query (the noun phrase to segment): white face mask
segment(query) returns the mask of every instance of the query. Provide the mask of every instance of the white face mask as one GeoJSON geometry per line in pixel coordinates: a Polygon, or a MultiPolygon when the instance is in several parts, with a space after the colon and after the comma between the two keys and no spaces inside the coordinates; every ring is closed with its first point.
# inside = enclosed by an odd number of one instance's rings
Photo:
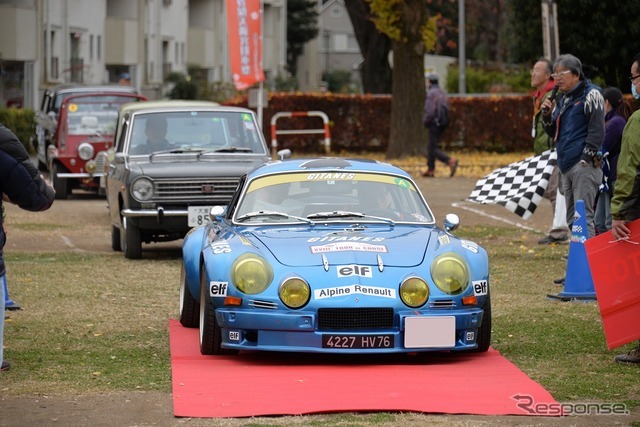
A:
{"type": "Polygon", "coordinates": [[[640,93],[639,95],[636,89],[636,85],[632,83],[631,85],[631,89],[632,95],[633,95],[635,99],[640,99],[640,93]]]}

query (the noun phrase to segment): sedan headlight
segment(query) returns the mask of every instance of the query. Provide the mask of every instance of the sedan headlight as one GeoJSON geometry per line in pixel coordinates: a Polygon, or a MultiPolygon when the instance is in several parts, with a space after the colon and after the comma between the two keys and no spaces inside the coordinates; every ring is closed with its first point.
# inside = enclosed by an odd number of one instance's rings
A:
{"type": "Polygon", "coordinates": [[[304,280],[298,277],[293,277],[285,280],[281,285],[279,291],[280,299],[287,307],[295,309],[302,307],[309,301],[311,293],[308,283],[304,280]]]}
{"type": "Polygon", "coordinates": [[[246,253],[239,256],[234,262],[231,268],[231,280],[233,284],[237,289],[246,294],[257,294],[263,292],[273,280],[273,270],[267,261],[263,258],[253,253],[246,253]]]}
{"type": "Polygon", "coordinates": [[[153,196],[153,185],[152,181],[147,178],[140,178],[132,183],[131,188],[131,194],[136,200],[140,202],[144,202],[150,200],[153,196]]]}
{"type": "Polygon", "coordinates": [[[436,286],[445,293],[452,295],[456,295],[465,291],[469,285],[470,277],[469,267],[464,259],[458,254],[451,252],[447,252],[434,259],[431,266],[431,276],[436,286]]]}
{"type": "Polygon", "coordinates": [[[85,161],[86,161],[93,158],[95,151],[93,145],[89,144],[91,143],[84,143],[80,144],[77,149],[79,158],[85,161]]]}
{"type": "Polygon", "coordinates": [[[429,289],[427,283],[421,278],[413,276],[415,277],[410,277],[404,280],[400,286],[400,296],[403,302],[408,306],[414,308],[424,305],[428,299],[429,295],[429,289]]]}

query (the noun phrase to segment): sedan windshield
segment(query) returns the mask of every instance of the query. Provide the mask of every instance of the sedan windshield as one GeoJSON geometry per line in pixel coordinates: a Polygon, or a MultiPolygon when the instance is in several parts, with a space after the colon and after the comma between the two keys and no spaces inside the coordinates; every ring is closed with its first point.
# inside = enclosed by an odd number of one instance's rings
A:
{"type": "Polygon", "coordinates": [[[173,111],[136,114],[133,118],[130,140],[128,149],[130,154],[137,155],[189,153],[197,153],[201,156],[212,154],[223,154],[252,153],[262,155],[266,154],[253,115],[243,112],[215,111],[192,111],[173,111]]]}

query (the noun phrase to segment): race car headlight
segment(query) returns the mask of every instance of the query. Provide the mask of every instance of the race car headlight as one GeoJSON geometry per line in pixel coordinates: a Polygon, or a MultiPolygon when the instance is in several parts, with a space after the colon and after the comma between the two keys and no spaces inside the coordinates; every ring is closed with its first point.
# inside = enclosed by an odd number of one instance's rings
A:
{"type": "Polygon", "coordinates": [[[425,304],[429,296],[429,289],[427,283],[422,279],[418,277],[410,277],[405,279],[400,286],[400,296],[403,302],[408,306],[414,308],[419,307],[425,304]]]}
{"type": "Polygon", "coordinates": [[[246,294],[257,294],[263,292],[273,280],[273,271],[270,265],[264,258],[252,253],[246,253],[239,256],[234,262],[231,268],[231,280],[233,284],[237,289],[246,294]]]}
{"type": "Polygon", "coordinates": [[[431,276],[436,286],[445,293],[452,295],[456,295],[465,291],[469,285],[470,277],[469,267],[463,258],[458,254],[451,252],[447,252],[434,259],[431,266],[431,276]]]}
{"type": "Polygon", "coordinates": [[[79,145],[77,150],[79,158],[85,161],[89,160],[89,159],[93,158],[95,152],[94,149],[93,145],[90,144],[85,142],[79,145]]]}
{"type": "Polygon", "coordinates": [[[131,194],[137,201],[142,202],[150,200],[153,196],[153,183],[147,178],[140,178],[132,183],[131,188],[131,194]]]}
{"type": "Polygon", "coordinates": [[[285,280],[281,285],[279,291],[280,299],[287,307],[296,309],[306,305],[310,298],[311,293],[308,283],[299,277],[293,277],[285,280]]]}

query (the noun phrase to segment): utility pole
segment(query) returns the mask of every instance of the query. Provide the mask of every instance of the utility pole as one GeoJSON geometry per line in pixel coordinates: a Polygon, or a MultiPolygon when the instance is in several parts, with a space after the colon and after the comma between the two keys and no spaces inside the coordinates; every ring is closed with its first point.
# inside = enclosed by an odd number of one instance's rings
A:
{"type": "Polygon", "coordinates": [[[555,0],[541,0],[542,26],[543,45],[544,51],[544,57],[552,61],[554,61],[559,55],[559,41],[557,19],[557,6],[555,0]]]}
{"type": "Polygon", "coordinates": [[[458,90],[460,94],[466,94],[466,46],[465,41],[466,37],[465,24],[465,0],[458,0],[458,17],[459,39],[458,38],[459,56],[458,60],[459,66],[459,88],[458,90]]]}

